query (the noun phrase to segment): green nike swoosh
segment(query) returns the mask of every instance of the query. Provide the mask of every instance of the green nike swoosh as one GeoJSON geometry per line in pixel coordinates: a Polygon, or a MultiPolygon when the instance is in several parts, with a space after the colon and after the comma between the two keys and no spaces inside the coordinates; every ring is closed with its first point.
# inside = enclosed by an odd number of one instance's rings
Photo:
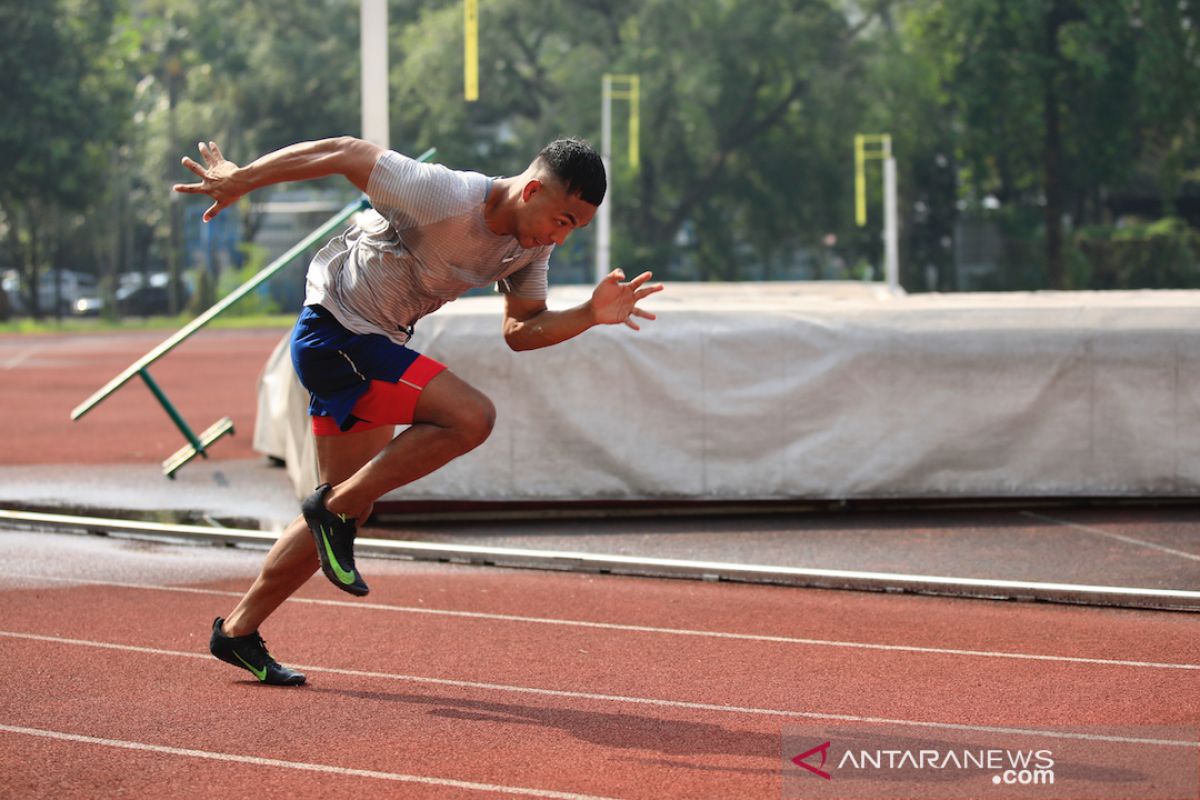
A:
{"type": "Polygon", "coordinates": [[[327,532],[322,525],[320,531],[327,556],[333,571],[340,582],[346,585],[350,585],[355,582],[356,576],[354,571],[345,571],[338,562],[333,552],[329,542],[327,532]]]}
{"type": "Polygon", "coordinates": [[[261,681],[266,681],[267,671],[267,667],[256,668],[244,659],[238,653],[234,652],[235,657],[261,681]]]}

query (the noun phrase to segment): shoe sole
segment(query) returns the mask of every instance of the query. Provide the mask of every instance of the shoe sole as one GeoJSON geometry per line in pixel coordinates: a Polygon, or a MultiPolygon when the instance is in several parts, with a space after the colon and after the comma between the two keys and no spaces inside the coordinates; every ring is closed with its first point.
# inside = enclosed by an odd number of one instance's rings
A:
{"type": "MultiPolygon", "coordinates": [[[[285,681],[261,680],[256,679],[255,682],[263,685],[278,686],[282,686],[303,685],[306,681],[306,676],[299,674],[297,679],[285,681]]],[[[216,654],[211,654],[218,660],[245,672],[249,672],[253,675],[245,666],[237,662],[228,660],[216,654]]]]}

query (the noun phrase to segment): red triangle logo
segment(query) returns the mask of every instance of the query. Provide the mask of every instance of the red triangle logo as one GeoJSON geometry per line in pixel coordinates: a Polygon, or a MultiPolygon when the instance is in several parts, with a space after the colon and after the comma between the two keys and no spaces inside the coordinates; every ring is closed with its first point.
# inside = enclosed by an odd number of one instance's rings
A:
{"type": "Polygon", "coordinates": [[[831,780],[831,775],[820,768],[825,765],[831,742],[828,741],[797,756],[791,760],[798,766],[801,767],[826,780],[831,780]],[[820,754],[820,764],[816,767],[806,763],[807,759],[818,753],[820,754]]]}

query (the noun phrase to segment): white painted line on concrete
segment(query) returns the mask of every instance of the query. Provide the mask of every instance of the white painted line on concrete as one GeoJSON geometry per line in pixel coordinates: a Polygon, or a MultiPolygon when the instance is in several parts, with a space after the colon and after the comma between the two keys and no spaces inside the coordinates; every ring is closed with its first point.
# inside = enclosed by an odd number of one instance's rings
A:
{"type": "Polygon", "coordinates": [[[1186,559],[1200,562],[1200,555],[1168,547],[1144,540],[1104,530],[1093,526],[1062,520],[1035,512],[1027,511],[1021,511],[1022,515],[1043,521],[1120,541],[1126,543],[1155,550],[1186,559]]]}
{"type": "MultiPolygon", "coordinates": [[[[591,701],[732,714],[741,714],[813,719],[831,721],[896,725],[933,729],[1039,736],[1052,738],[1172,747],[1200,748],[1200,741],[1113,736],[1070,731],[986,726],[781,709],[739,706],[520,686],[514,685],[296,664],[292,668],[308,672],[477,690],[591,701]]],[[[210,657],[195,653],[0,630],[0,636],[59,644],[195,659],[210,657]]]]}
{"type": "MultiPolygon", "coordinates": [[[[672,628],[581,620],[403,606],[359,601],[344,601],[292,596],[287,602],[323,606],[364,609],[388,612],[546,625],[639,633],[824,647],[939,655],[1070,663],[1129,668],[1187,670],[1200,671],[1200,664],[1095,658],[1032,653],[931,647],[730,632],[672,628]]],[[[36,580],[42,580],[79,585],[173,592],[240,598],[242,592],[110,581],[36,576],[36,580]]],[[[31,576],[0,572],[0,576],[12,578],[27,578],[31,576]]]]}
{"type": "MultiPolygon", "coordinates": [[[[1200,591],[988,579],[896,573],[809,568],[627,556],[592,553],[389,540],[359,536],[354,546],[359,557],[382,556],[442,560],[462,560],[490,565],[531,568],[572,569],[630,575],[700,579],[712,578],[824,588],[890,591],[997,598],[1038,599],[1060,602],[1117,606],[1200,610],[1200,591]]],[[[174,525],[101,518],[0,510],[0,522],[5,521],[190,539],[218,543],[271,543],[276,535],[240,529],[215,529],[189,525],[174,525]]]]}
{"type": "Polygon", "coordinates": [[[508,786],[427,776],[412,775],[304,762],[291,761],[238,754],[168,746],[124,740],[103,738],[64,732],[4,724],[0,724],[0,732],[84,744],[192,758],[338,775],[470,790],[495,794],[515,795],[560,800],[613,800],[596,796],[550,790],[508,786]]]}

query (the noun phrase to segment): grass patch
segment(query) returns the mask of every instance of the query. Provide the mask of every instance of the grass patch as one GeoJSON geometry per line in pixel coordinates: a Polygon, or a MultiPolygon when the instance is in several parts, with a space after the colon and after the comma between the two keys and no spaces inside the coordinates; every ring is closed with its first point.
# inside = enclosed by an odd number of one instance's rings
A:
{"type": "MultiPolygon", "coordinates": [[[[114,321],[101,318],[72,318],[35,320],[28,318],[15,319],[0,323],[0,334],[100,333],[126,331],[156,331],[172,332],[181,328],[194,319],[192,315],[182,314],[173,317],[159,316],[140,318],[136,317],[114,321]]],[[[262,314],[217,316],[207,327],[226,329],[240,329],[263,328],[284,330],[293,326],[297,313],[279,314],[262,314]]]]}

